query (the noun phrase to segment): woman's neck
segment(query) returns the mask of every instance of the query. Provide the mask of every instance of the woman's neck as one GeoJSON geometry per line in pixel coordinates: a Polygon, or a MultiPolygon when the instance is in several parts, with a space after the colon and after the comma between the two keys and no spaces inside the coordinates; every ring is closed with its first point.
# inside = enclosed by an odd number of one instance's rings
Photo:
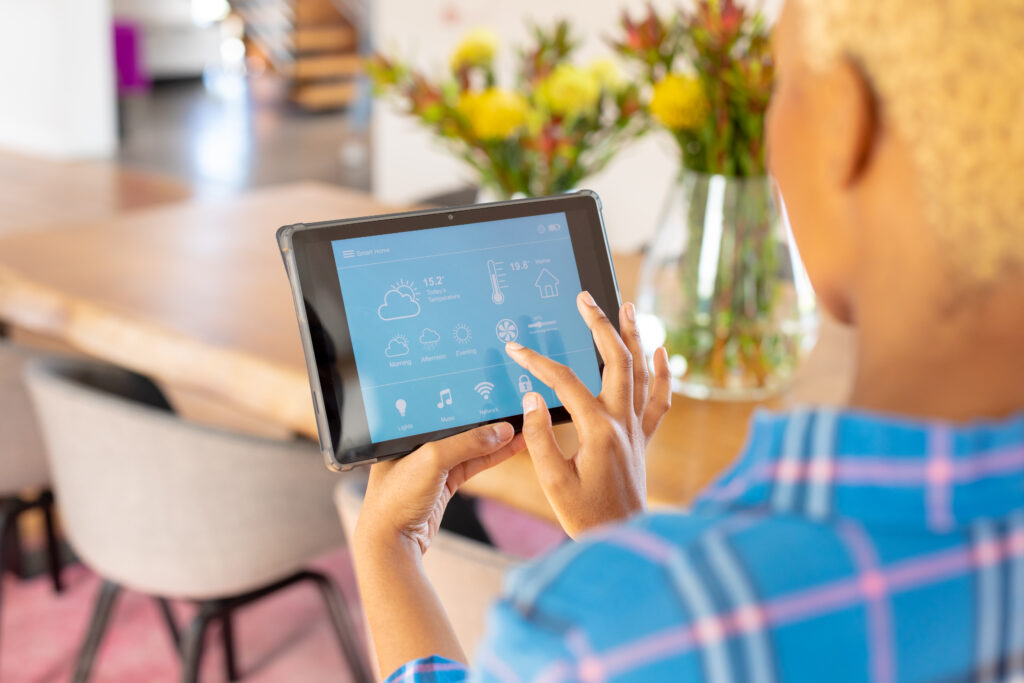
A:
{"type": "Polygon", "coordinates": [[[1019,288],[1000,287],[1000,291],[970,306],[930,316],[919,313],[902,315],[898,312],[913,309],[891,300],[878,316],[869,316],[861,321],[857,369],[850,402],[853,407],[916,417],[957,421],[1001,417],[1024,411],[1024,282],[1019,288]]]}

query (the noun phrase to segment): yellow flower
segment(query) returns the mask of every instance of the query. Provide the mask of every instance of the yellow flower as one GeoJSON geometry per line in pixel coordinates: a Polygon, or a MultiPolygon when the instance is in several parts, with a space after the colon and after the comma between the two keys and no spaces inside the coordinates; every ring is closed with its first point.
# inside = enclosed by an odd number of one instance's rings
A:
{"type": "Polygon", "coordinates": [[[468,91],[460,94],[456,106],[456,110],[469,121],[472,122],[482,93],[475,91],[468,91]]]}
{"type": "Polygon", "coordinates": [[[468,92],[461,95],[457,104],[457,109],[467,120],[474,136],[483,140],[499,139],[511,136],[527,123],[528,109],[527,101],[521,94],[498,88],[490,88],[481,92],[468,92]]]}
{"type": "Polygon", "coordinates": [[[573,118],[596,107],[601,91],[601,84],[596,76],[592,72],[570,64],[559,64],[538,87],[537,94],[540,103],[554,113],[569,118],[573,118]]]}
{"type": "Polygon", "coordinates": [[[535,107],[530,107],[527,113],[526,126],[527,134],[533,138],[539,135],[550,118],[547,113],[535,107]]]}
{"type": "Polygon", "coordinates": [[[698,79],[689,76],[670,74],[654,85],[650,108],[652,116],[673,131],[695,128],[701,124],[707,115],[709,106],[703,89],[698,79]]]}
{"type": "Polygon", "coordinates": [[[590,73],[595,77],[602,88],[608,91],[617,91],[621,86],[623,81],[622,76],[617,64],[610,58],[605,57],[594,60],[587,67],[590,73]]]}
{"type": "Polygon", "coordinates": [[[487,66],[492,62],[499,47],[499,38],[493,31],[483,28],[477,28],[466,33],[461,42],[456,48],[451,57],[451,69],[456,70],[464,67],[477,66],[487,66]]]}

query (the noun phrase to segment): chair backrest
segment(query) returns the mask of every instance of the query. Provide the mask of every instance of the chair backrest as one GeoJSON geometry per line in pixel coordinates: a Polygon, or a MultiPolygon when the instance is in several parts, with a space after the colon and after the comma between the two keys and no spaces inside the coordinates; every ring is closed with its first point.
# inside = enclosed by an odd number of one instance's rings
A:
{"type": "Polygon", "coordinates": [[[32,363],[26,375],[40,421],[50,466],[69,541],[86,563],[103,576],[127,586],[155,594],[196,599],[228,596],[257,588],[297,570],[313,557],[343,543],[343,535],[330,499],[335,478],[324,467],[316,446],[309,441],[277,441],[246,436],[189,423],[175,416],[158,388],[151,381],[128,371],[95,363],[62,360],[32,363]]]}
{"type": "Polygon", "coordinates": [[[37,355],[33,350],[0,339],[0,496],[16,494],[28,488],[49,486],[49,474],[36,418],[23,377],[25,365],[37,355]]]}
{"type": "MultiPolygon", "coordinates": [[[[518,562],[514,558],[492,547],[441,529],[423,558],[425,571],[446,611],[464,651],[472,658],[479,640],[483,633],[488,609],[500,594],[506,572],[518,562]]],[[[335,499],[346,535],[352,539],[365,492],[365,479],[360,481],[353,478],[340,482],[335,489],[335,499]]]]}

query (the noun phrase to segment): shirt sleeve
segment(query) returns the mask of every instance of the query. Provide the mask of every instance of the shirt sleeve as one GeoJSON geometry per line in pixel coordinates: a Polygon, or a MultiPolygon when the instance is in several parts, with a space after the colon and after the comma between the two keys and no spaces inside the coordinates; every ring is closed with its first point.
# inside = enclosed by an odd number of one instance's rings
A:
{"type": "Polygon", "coordinates": [[[388,677],[384,683],[463,683],[467,678],[468,670],[464,664],[435,655],[430,657],[414,660],[402,666],[388,677]]]}

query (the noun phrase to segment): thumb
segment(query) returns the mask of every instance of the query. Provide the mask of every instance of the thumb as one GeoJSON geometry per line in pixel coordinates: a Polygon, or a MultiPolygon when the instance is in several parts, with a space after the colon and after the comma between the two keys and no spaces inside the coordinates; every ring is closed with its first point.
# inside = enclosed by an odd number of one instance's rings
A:
{"type": "Polygon", "coordinates": [[[494,453],[513,440],[514,430],[508,422],[499,422],[469,430],[423,446],[420,451],[446,472],[458,465],[474,458],[494,453]]]}
{"type": "Polygon", "coordinates": [[[572,465],[564,456],[554,436],[550,414],[543,398],[539,393],[531,392],[525,395],[523,401],[524,418],[522,432],[530,456],[542,487],[546,492],[552,487],[562,485],[572,471],[572,465]]]}

